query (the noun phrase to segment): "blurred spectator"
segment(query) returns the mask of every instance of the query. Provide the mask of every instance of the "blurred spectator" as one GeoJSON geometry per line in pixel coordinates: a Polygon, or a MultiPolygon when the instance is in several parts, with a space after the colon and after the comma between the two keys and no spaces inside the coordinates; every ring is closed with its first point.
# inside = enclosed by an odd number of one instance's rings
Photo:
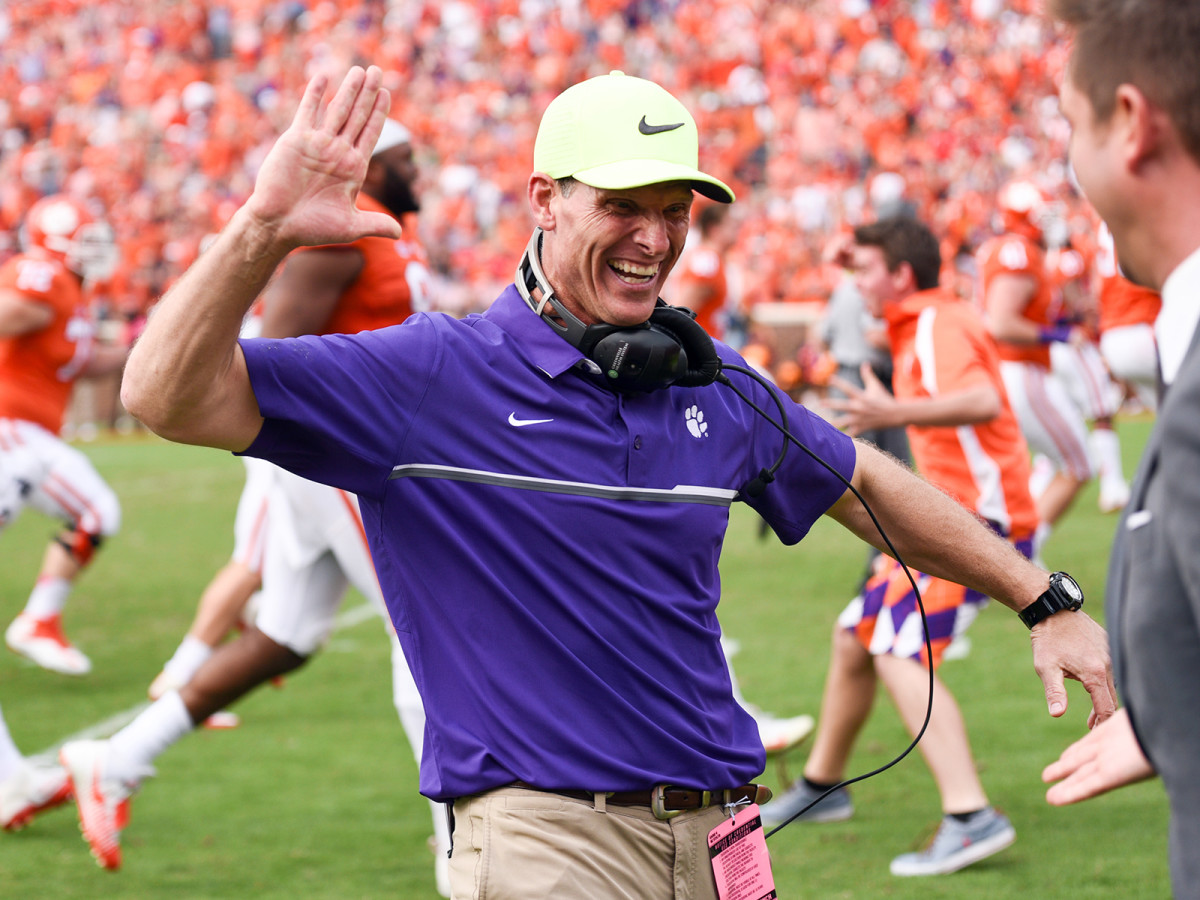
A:
{"type": "Polygon", "coordinates": [[[726,340],[726,332],[732,310],[725,260],[727,252],[737,238],[738,221],[729,214],[729,204],[708,203],[692,214],[695,223],[672,279],[674,283],[669,302],[690,309],[696,313],[696,320],[711,336],[726,340]]]}
{"type": "MultiPolygon", "coordinates": [[[[258,163],[290,115],[303,84],[314,71],[371,62],[387,71],[397,118],[411,124],[427,171],[442,173],[421,191],[428,212],[421,225],[443,308],[458,315],[479,308],[508,280],[528,234],[524,168],[540,112],[556,92],[582,77],[617,68],[658,80],[695,111],[707,140],[701,164],[732,174],[741,228],[726,263],[748,313],[756,302],[825,301],[837,283],[821,263],[821,249],[836,230],[861,223],[891,195],[947,237],[947,259],[965,261],[989,232],[995,191],[1021,169],[1043,173],[1043,188],[1078,207],[1064,162],[1067,129],[1058,112],[1055,82],[1066,50],[1028,0],[1000,3],[719,0],[575,0],[569,3],[360,0],[249,0],[184,4],[160,0],[26,0],[0,9],[0,260],[14,252],[22,215],[39,196],[58,191],[98,200],[111,211],[126,262],[113,280],[108,303],[119,317],[135,318],[164,291],[195,256],[200,242],[246,197],[258,163]]],[[[964,271],[947,285],[965,291],[971,273],[964,271]]]]}

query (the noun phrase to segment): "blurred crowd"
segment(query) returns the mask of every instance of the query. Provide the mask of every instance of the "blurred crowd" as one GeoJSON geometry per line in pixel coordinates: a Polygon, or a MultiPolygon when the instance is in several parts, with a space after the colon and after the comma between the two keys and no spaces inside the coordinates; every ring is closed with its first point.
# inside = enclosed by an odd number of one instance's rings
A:
{"type": "Polygon", "coordinates": [[[98,207],[116,229],[123,262],[96,296],[112,317],[131,318],[151,305],[248,194],[260,160],[291,116],[305,81],[321,68],[339,75],[352,63],[381,65],[393,95],[393,115],[411,129],[423,172],[421,234],[439,282],[437,305],[456,314],[483,308],[509,280],[531,226],[524,194],[537,122],[548,100],[571,83],[615,68],[659,81],[698,114],[703,168],[724,177],[737,193],[738,236],[728,259],[740,305],[824,300],[838,275],[820,262],[829,235],[872,217],[881,198],[900,196],[941,235],[956,287],[969,290],[971,253],[991,233],[996,189],[1015,176],[1030,177],[1064,206],[1066,222],[1087,217],[1065,166],[1066,125],[1058,111],[1056,83],[1065,49],[1030,0],[501,0],[238,0],[229,3],[194,0],[22,0],[0,5],[0,261],[16,251],[23,212],[41,195],[63,190],[98,207]]]}

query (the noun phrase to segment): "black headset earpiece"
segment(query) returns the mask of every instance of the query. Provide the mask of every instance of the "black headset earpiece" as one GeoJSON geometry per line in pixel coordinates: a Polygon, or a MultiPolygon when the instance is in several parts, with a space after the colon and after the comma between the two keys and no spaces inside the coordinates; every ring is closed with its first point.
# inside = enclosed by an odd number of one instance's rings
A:
{"type": "Polygon", "coordinates": [[[695,313],[687,308],[670,306],[660,299],[649,320],[651,327],[658,327],[670,333],[680,344],[685,355],[685,372],[673,383],[683,387],[706,386],[715,381],[722,368],[722,363],[711,337],[695,319],[695,313]]]}
{"type": "Polygon", "coordinates": [[[529,307],[567,341],[598,366],[604,385],[617,392],[637,391],[646,392],[672,386],[702,386],[714,383],[722,364],[711,339],[689,311],[668,305],[660,299],[649,320],[638,326],[586,325],[554,298],[554,291],[541,268],[540,257],[542,230],[536,227],[518,266],[515,282],[519,292],[529,307]],[[533,298],[534,289],[541,292],[540,298],[533,298]]]}

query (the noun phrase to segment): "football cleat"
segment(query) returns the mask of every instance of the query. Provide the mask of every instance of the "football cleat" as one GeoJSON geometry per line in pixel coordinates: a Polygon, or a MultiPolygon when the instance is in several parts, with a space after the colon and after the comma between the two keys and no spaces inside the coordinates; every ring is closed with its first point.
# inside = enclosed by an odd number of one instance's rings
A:
{"type": "Polygon", "coordinates": [[[60,750],[60,760],[69,775],[78,810],[81,832],[98,864],[108,870],[118,870],[121,864],[120,834],[128,822],[130,799],[139,785],[104,777],[104,771],[110,750],[108,741],[81,740],[66,743],[60,750]]]}
{"type": "Polygon", "coordinates": [[[768,756],[787,752],[801,743],[812,733],[815,723],[812,716],[806,715],[784,718],[778,718],[769,714],[759,712],[754,716],[759,730],[760,738],[768,756]]]}
{"type": "Polygon", "coordinates": [[[59,766],[39,767],[25,759],[13,775],[0,783],[0,827],[8,831],[15,831],[24,827],[39,813],[65,803],[71,796],[70,781],[66,770],[59,766]]]}
{"type": "Polygon", "coordinates": [[[210,730],[229,730],[239,727],[240,723],[240,718],[238,714],[228,710],[220,710],[204,720],[203,727],[210,730]]]}
{"type": "Polygon", "coordinates": [[[28,658],[43,668],[65,674],[78,676],[87,674],[93,669],[89,658],[68,641],[62,631],[60,615],[37,619],[23,612],[8,627],[5,634],[6,643],[10,649],[28,658]]]}

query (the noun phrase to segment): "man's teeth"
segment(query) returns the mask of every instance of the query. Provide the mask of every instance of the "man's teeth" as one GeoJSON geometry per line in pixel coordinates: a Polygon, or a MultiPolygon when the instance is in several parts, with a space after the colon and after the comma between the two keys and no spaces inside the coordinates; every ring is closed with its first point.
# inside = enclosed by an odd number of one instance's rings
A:
{"type": "Polygon", "coordinates": [[[613,261],[608,264],[619,274],[631,276],[644,279],[649,279],[655,277],[658,271],[658,265],[652,265],[640,266],[632,263],[621,261],[613,261]]]}

